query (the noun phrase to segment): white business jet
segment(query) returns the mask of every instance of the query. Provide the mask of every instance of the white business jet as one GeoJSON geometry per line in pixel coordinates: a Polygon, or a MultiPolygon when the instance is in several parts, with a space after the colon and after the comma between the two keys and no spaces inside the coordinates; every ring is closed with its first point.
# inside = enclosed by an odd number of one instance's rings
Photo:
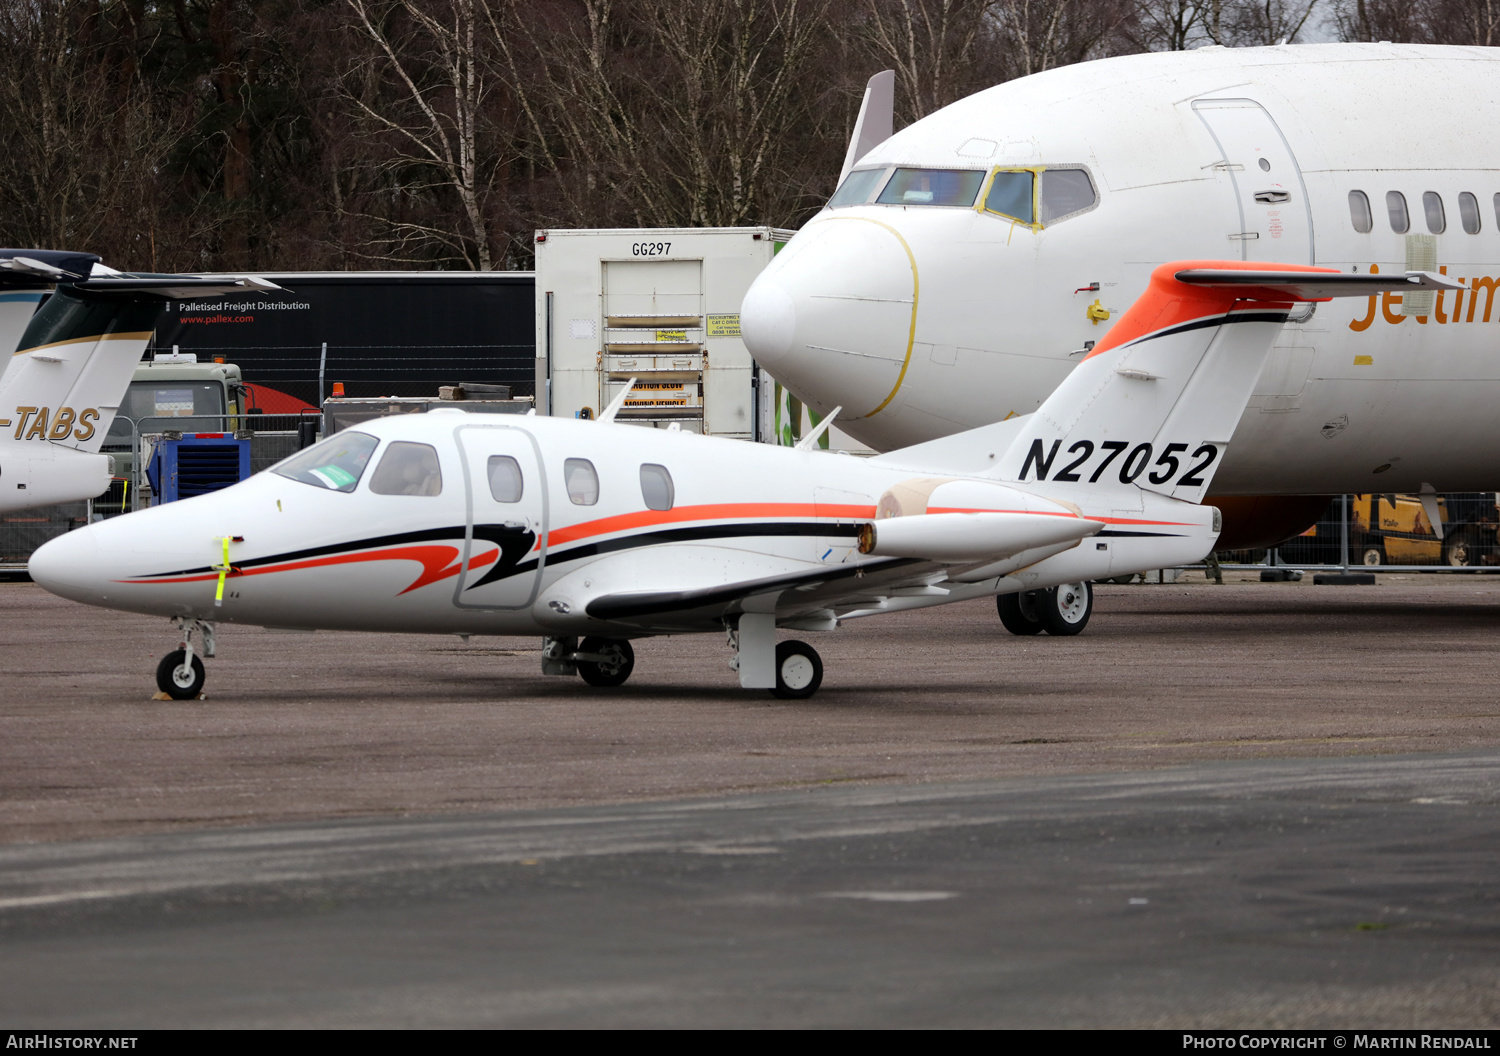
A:
{"type": "Polygon", "coordinates": [[[88,499],[107,489],[113,472],[110,457],[98,452],[162,311],[172,298],[201,297],[279,289],[274,283],[252,277],[210,279],[191,276],[126,274],[102,267],[92,255],[30,250],[0,250],[0,347],[5,347],[3,372],[0,376],[0,513],[88,499]]]}
{"type": "Polygon", "coordinates": [[[821,415],[841,405],[837,427],[882,452],[1033,411],[1113,329],[1160,262],[1203,257],[1310,263],[1362,274],[1438,270],[1462,282],[1464,290],[1377,294],[1296,312],[1278,338],[1239,422],[1211,495],[1225,513],[1224,548],[1269,545],[1312,524],[1331,494],[1346,492],[1495,490],[1500,484],[1500,448],[1488,432],[1500,400],[1500,138],[1485,132],[1500,122],[1500,49],[1372,44],[1324,44],[1135,55],[1082,63],[1011,81],[955,103],[892,134],[890,76],[872,80],[836,194],[763,271],[743,302],[742,331],[755,359],[821,415]]]}
{"type": "Polygon", "coordinates": [[[91,605],[172,617],[183,634],[157,669],[158,687],[174,699],[199,695],[217,621],[283,627],[496,635],[544,635],[543,671],[579,674],[592,685],[622,684],[635,664],[629,638],[727,629],[741,683],[787,697],[809,697],[822,681],[822,662],[810,645],[776,639],[777,629],[832,630],[843,619],[992,595],[1051,589],[1100,577],[1199,560],[1220,532],[1218,510],[1199,504],[1286,316],[1296,302],[1392,289],[1413,293],[1454,287],[1438,276],[1347,276],[1308,266],[1209,261],[1160,266],[1147,292],[1034,415],[867,460],[614,424],[623,395],[596,422],[533,417],[511,421],[453,411],[398,416],[344,431],[231,488],[92,525],[45,543],[29,561],[31,578],[53,593],[91,605]]]}

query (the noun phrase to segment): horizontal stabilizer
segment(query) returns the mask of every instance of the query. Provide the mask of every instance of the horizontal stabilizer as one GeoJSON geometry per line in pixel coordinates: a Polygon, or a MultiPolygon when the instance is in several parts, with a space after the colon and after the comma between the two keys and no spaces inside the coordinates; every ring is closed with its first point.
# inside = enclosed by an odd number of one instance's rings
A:
{"type": "Polygon", "coordinates": [[[902,557],[953,564],[1004,558],[1029,550],[1076,542],[1100,531],[1105,524],[1093,520],[1028,513],[980,512],[972,513],[944,513],[888,518],[864,525],[859,536],[859,552],[879,556],[902,557]]]}
{"type": "Polygon", "coordinates": [[[200,298],[250,292],[266,292],[281,291],[282,287],[264,278],[253,276],[242,276],[227,278],[211,278],[176,275],[123,275],[119,277],[93,278],[73,284],[76,289],[98,294],[132,294],[156,296],[173,299],[200,298]]]}
{"type": "Polygon", "coordinates": [[[1440,274],[1420,271],[1393,275],[1324,273],[1320,274],[1290,273],[1281,270],[1193,268],[1176,271],[1175,280],[1193,286],[1233,290],[1238,297],[1254,300],[1326,301],[1339,296],[1366,296],[1387,291],[1417,292],[1462,289],[1462,284],[1440,274]]]}
{"type": "Polygon", "coordinates": [[[31,249],[0,249],[0,286],[44,285],[60,281],[70,281],[85,278],[100,258],[92,254],[74,252],[31,249]]]}

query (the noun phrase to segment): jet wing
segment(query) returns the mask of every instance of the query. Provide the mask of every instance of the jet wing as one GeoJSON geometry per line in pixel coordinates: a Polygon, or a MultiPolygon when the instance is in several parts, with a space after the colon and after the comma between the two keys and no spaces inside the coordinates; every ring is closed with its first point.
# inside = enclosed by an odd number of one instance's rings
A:
{"type": "Polygon", "coordinates": [[[942,569],[936,563],[897,557],[855,566],[817,561],[797,559],[722,546],[687,544],[658,546],[603,557],[550,585],[533,607],[561,628],[580,618],[660,631],[717,629],[723,619],[747,610],[772,611],[783,621],[836,608],[847,610],[868,607],[892,589],[921,583],[942,569]]]}
{"type": "Polygon", "coordinates": [[[1343,274],[1315,271],[1299,272],[1194,268],[1176,272],[1175,278],[1184,284],[1225,288],[1245,286],[1247,298],[1266,299],[1281,295],[1291,301],[1322,301],[1342,296],[1355,296],[1392,291],[1414,292],[1462,289],[1462,284],[1437,273],[1417,271],[1391,275],[1371,274],[1343,274]]]}

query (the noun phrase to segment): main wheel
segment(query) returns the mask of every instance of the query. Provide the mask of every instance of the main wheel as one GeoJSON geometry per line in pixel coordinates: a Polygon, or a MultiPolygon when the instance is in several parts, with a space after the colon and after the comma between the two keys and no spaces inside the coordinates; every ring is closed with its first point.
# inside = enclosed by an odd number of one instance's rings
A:
{"type": "Polygon", "coordinates": [[[156,670],[156,680],[159,690],[176,700],[194,700],[201,694],[206,678],[204,666],[197,655],[192,656],[191,665],[185,664],[186,650],[178,649],[168,654],[161,659],[156,670]]]}
{"type": "Polygon", "coordinates": [[[1455,567],[1466,567],[1479,564],[1478,541],[1474,535],[1464,530],[1446,542],[1443,547],[1443,559],[1445,564],[1455,567]]]}
{"type": "Polygon", "coordinates": [[[1385,564],[1383,549],[1377,546],[1367,546],[1363,551],[1361,557],[1362,564],[1368,566],[1379,566],[1385,564]]]}
{"type": "Polygon", "coordinates": [[[577,652],[602,656],[602,660],[577,659],[576,664],[578,672],[585,682],[595,687],[613,687],[621,685],[627,680],[633,670],[634,660],[633,649],[628,640],[597,637],[586,637],[580,644],[577,652]]]}
{"type": "Polygon", "coordinates": [[[1003,626],[1012,634],[1022,636],[1036,635],[1043,630],[1043,626],[1037,614],[1036,598],[1040,592],[1022,592],[997,595],[997,610],[1003,626]]]}
{"type": "Polygon", "coordinates": [[[1088,623],[1092,609],[1092,585],[1087,581],[1065,584],[1038,592],[1035,601],[1035,610],[1041,626],[1048,634],[1056,636],[1071,636],[1079,634],[1088,623]]]}
{"type": "Polygon", "coordinates": [[[778,644],[776,650],[776,686],[770,692],[780,699],[804,699],[812,696],[820,686],[823,675],[823,667],[819,655],[811,646],[799,641],[785,641],[778,644]]]}

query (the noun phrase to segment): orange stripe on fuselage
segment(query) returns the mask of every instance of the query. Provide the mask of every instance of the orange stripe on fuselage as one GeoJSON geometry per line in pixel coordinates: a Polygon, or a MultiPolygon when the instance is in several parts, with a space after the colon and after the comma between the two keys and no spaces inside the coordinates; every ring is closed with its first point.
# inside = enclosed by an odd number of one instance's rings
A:
{"type": "Polygon", "coordinates": [[[1159,331],[1197,320],[1225,314],[1243,302],[1290,308],[1297,300],[1289,295],[1272,296],[1272,291],[1259,287],[1226,288],[1190,285],[1174,278],[1179,271],[1203,269],[1220,270],[1281,271],[1292,273],[1338,274],[1337,269],[1303,265],[1242,261],[1199,260],[1173,262],[1156,267],[1147,289],[1126,311],[1094,349],[1086,356],[1086,360],[1159,331]]]}
{"type": "MultiPolygon", "coordinates": [[[[333,555],[247,569],[234,568],[227,578],[235,578],[345,564],[390,560],[415,560],[424,568],[417,580],[399,593],[404,594],[420,587],[457,575],[460,570],[459,564],[451,564],[460,552],[458,547],[444,545],[400,547],[361,552],[333,555]]],[[[217,572],[171,578],[126,579],[114,582],[130,584],[173,584],[214,581],[219,577],[217,572]]],[[[490,564],[498,558],[500,552],[497,548],[471,558],[468,565],[470,570],[490,564]]]]}
{"type": "MultiPolygon", "coordinates": [[[[602,518],[552,530],[546,534],[547,547],[559,546],[596,536],[631,530],[692,521],[801,518],[812,519],[874,519],[875,506],[801,503],[726,503],[679,507],[666,511],[642,511],[602,518]]],[[[539,539],[533,549],[540,549],[543,540],[539,539]]]]}

